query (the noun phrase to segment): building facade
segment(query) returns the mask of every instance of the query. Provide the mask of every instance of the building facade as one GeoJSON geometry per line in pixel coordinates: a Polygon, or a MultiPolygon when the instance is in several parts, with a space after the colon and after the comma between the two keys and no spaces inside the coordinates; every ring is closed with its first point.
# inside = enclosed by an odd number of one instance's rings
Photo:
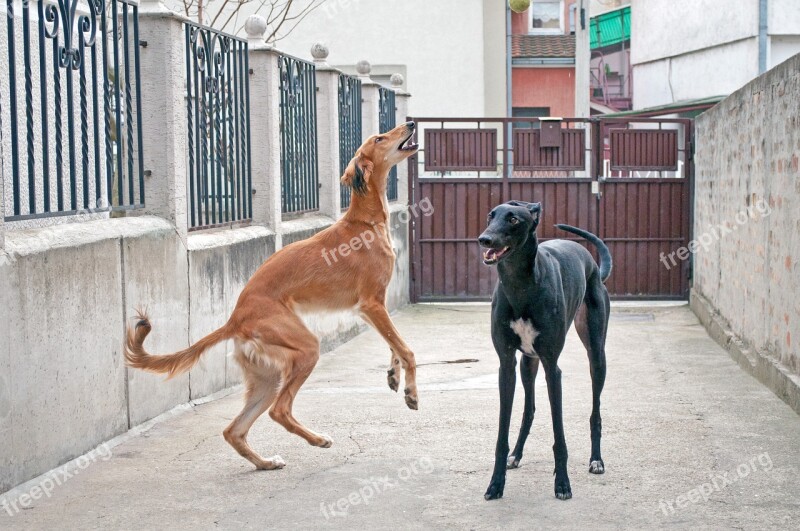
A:
{"type": "Polygon", "coordinates": [[[527,11],[520,13],[513,13],[511,17],[512,43],[511,51],[512,61],[512,115],[518,117],[541,117],[556,116],[565,117],[575,115],[576,87],[576,23],[578,2],[567,0],[535,0],[527,11]]]}
{"type": "Polygon", "coordinates": [[[800,52],[800,3],[796,0],[631,0],[631,54],[634,110],[730,94],[762,73],[800,52]]]}

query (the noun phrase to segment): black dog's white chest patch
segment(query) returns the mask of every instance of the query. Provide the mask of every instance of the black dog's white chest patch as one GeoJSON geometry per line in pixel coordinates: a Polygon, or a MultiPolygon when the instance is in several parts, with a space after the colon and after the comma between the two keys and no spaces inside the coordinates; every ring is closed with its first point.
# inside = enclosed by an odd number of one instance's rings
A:
{"type": "Polygon", "coordinates": [[[534,328],[530,321],[522,318],[510,322],[510,327],[520,339],[520,350],[527,355],[534,357],[538,357],[533,345],[536,338],[540,332],[534,328]]]}

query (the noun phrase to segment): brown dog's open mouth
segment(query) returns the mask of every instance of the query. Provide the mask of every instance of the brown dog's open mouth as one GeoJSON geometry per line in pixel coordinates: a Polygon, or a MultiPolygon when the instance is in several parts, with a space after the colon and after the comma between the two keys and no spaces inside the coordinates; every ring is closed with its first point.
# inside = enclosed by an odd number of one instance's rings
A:
{"type": "Polygon", "coordinates": [[[509,251],[509,247],[505,247],[501,249],[488,249],[484,252],[483,256],[484,264],[491,265],[496,263],[509,251]]]}
{"type": "Polygon", "coordinates": [[[415,151],[419,148],[419,144],[415,143],[411,140],[413,136],[413,132],[400,144],[399,149],[401,151],[415,151]]]}

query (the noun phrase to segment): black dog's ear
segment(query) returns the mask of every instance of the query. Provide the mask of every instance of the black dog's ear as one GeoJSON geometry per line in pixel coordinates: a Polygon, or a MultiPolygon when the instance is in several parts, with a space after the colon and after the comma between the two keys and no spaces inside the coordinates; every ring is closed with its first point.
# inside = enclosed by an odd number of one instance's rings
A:
{"type": "Polygon", "coordinates": [[[367,160],[359,153],[351,160],[341,179],[342,184],[350,186],[357,195],[365,195],[367,191],[367,185],[370,179],[373,169],[373,165],[371,161],[367,160]]]}
{"type": "Polygon", "coordinates": [[[528,203],[527,207],[531,214],[533,218],[534,224],[534,228],[537,226],[540,220],[540,216],[542,209],[541,203],[528,203]]]}

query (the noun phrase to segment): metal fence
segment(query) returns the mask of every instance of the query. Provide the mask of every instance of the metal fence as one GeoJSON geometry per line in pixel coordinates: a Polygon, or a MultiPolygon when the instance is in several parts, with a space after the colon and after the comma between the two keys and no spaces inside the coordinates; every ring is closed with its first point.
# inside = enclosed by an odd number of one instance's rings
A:
{"type": "MultiPolygon", "coordinates": [[[[379,90],[379,132],[384,133],[392,129],[396,126],[396,110],[395,93],[393,90],[382,87],[379,90]]],[[[396,166],[391,169],[387,184],[387,198],[390,200],[396,200],[398,196],[398,171],[396,166]]]]}
{"type": "Polygon", "coordinates": [[[58,5],[32,0],[6,0],[6,37],[8,94],[2,96],[4,134],[9,134],[11,186],[11,213],[5,220],[18,220],[143,207],[144,189],[141,147],[141,131],[138,14],[137,4],[122,0],[59,0],[58,5]]]}
{"type": "Polygon", "coordinates": [[[316,70],[314,64],[286,55],[281,55],[279,60],[280,88],[282,207],[282,213],[296,213],[317,210],[319,206],[319,188],[318,167],[316,89],[316,70]]]}
{"type": "MultiPolygon", "coordinates": [[[[362,138],[362,100],[361,81],[354,77],[340,73],[338,88],[339,132],[339,143],[340,175],[343,175],[347,166],[360,146],[362,138]]],[[[342,210],[349,207],[351,198],[351,187],[342,185],[340,189],[342,210]]]]}
{"type": "Polygon", "coordinates": [[[189,228],[197,229],[250,220],[252,216],[252,183],[250,154],[249,87],[248,45],[246,41],[207,27],[185,22],[188,154],[189,228]]]}

